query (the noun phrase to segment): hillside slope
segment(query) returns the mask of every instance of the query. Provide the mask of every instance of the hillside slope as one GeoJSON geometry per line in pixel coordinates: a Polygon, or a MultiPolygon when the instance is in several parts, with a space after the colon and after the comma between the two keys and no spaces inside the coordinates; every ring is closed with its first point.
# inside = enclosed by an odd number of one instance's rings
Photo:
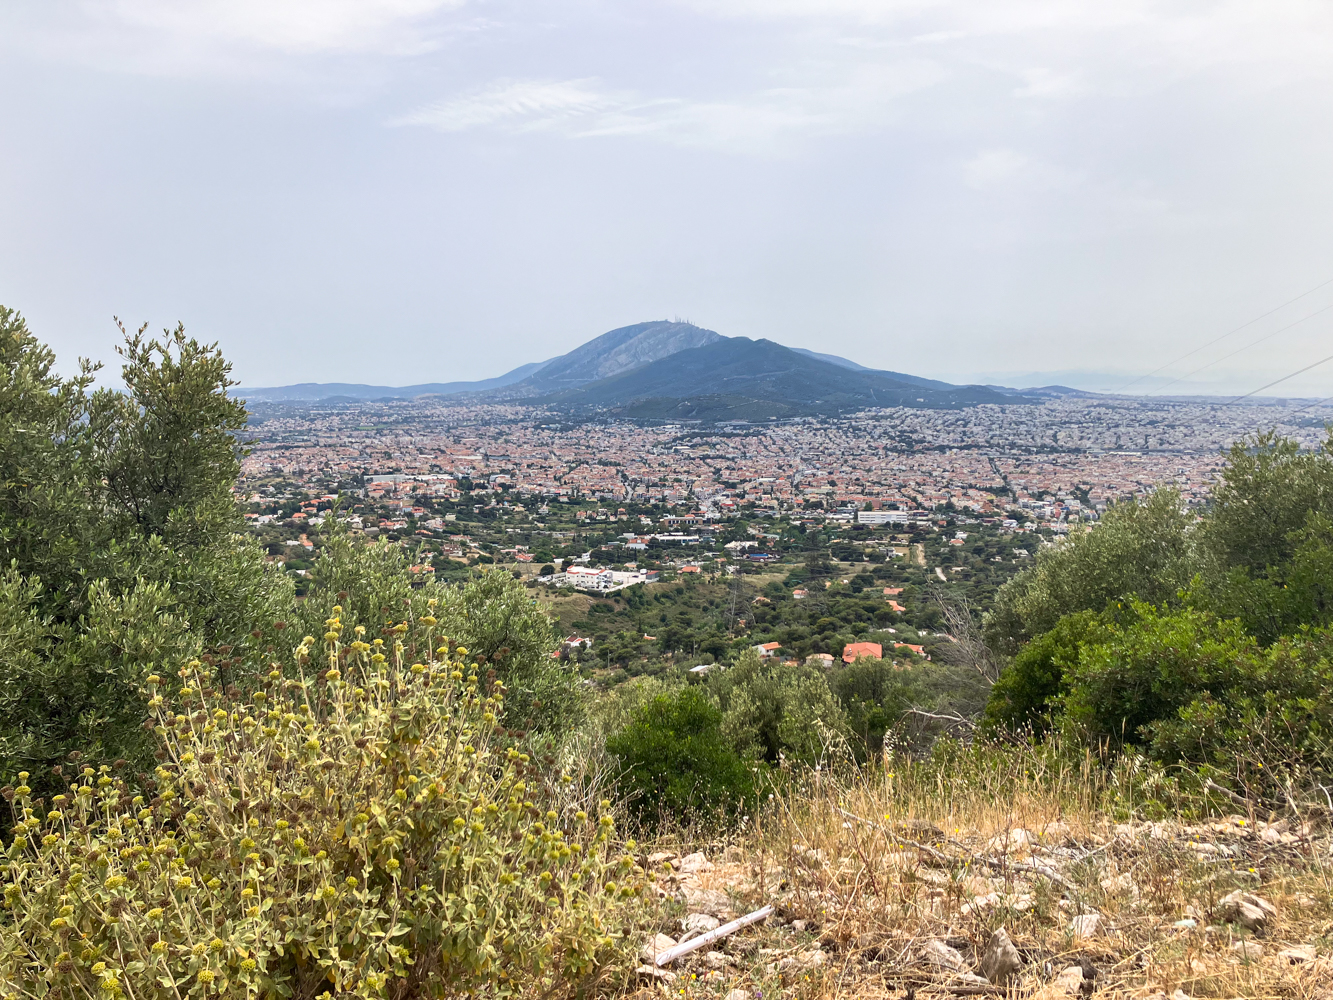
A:
{"type": "Polygon", "coordinates": [[[663,359],[682,351],[717,343],[726,339],[715,332],[686,323],[654,320],[612,330],[545,364],[517,387],[543,393],[568,388],[621,374],[663,359]]]}
{"type": "Polygon", "coordinates": [[[304,402],[334,399],[371,400],[390,398],[408,399],[426,395],[443,395],[499,389],[523,381],[545,366],[548,362],[525,364],[495,378],[473,381],[459,381],[447,383],[429,383],[397,387],[341,383],[303,383],[278,387],[239,388],[236,394],[251,401],[266,402],[304,402]]]}
{"type": "Polygon", "coordinates": [[[850,369],[761,339],[725,338],[706,346],[685,350],[625,373],[551,395],[540,401],[565,407],[611,409],[628,416],[701,419],[762,419],[767,417],[839,412],[867,407],[896,407],[952,408],[987,403],[1007,403],[1015,400],[982,386],[933,388],[911,384],[874,371],[850,369]]]}

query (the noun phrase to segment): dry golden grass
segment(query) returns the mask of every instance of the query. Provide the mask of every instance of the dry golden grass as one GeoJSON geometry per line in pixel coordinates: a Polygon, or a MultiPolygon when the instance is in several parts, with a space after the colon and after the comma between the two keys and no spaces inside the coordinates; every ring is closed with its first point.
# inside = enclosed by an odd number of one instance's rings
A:
{"type": "MultiPolygon", "coordinates": [[[[955,759],[796,778],[771,798],[752,827],[728,845],[708,845],[714,869],[686,877],[685,885],[728,890],[735,913],[773,902],[779,918],[730,940],[708,966],[699,953],[673,967],[678,980],[646,989],[694,998],[721,997],[736,988],[761,997],[856,998],[981,995],[1055,998],[1075,995],[1078,989],[1056,982],[1063,969],[1082,964],[1097,971],[1081,991],[1108,997],[1280,997],[1289,1000],[1333,999],[1333,963],[1328,960],[1333,900],[1327,816],[1217,815],[1198,818],[1204,800],[1187,798],[1168,777],[1127,758],[1110,768],[1033,749],[959,753],[955,759]],[[1003,990],[923,961],[928,942],[945,942],[963,956],[965,973],[974,972],[994,930],[1004,927],[1024,959],[1021,973],[1003,990]],[[1218,901],[1237,888],[1265,898],[1278,912],[1257,934],[1224,919],[1218,901]],[[1075,915],[1100,914],[1098,931],[1078,938],[1070,927],[1075,915]],[[1300,946],[1314,948],[1316,960],[1295,961],[1278,953],[1300,946]],[[1242,940],[1262,949],[1250,960],[1235,951],[1242,940]]],[[[677,934],[681,904],[667,903],[659,929],[677,934]]],[[[683,853],[695,848],[678,838],[663,846],[683,853]]]]}

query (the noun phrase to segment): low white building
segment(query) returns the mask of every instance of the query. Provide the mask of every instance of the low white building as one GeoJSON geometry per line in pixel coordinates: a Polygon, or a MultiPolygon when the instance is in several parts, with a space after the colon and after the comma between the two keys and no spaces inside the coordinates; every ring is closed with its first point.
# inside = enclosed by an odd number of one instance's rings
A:
{"type": "Polygon", "coordinates": [[[641,583],[654,582],[658,577],[658,572],[650,570],[618,571],[599,567],[595,568],[586,566],[572,565],[564,571],[553,574],[548,580],[552,585],[602,593],[612,592],[641,583]]]}

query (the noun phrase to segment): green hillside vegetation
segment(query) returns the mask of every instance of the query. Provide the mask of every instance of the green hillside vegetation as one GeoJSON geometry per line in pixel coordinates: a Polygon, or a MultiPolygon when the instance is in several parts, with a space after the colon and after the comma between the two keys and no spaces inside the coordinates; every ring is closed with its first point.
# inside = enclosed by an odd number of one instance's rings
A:
{"type": "Polygon", "coordinates": [[[1185,515],[1173,490],[1163,488],[1144,504],[1117,506],[1095,530],[1040,553],[1034,565],[1002,587],[985,624],[991,646],[1017,654],[996,685],[985,718],[992,730],[1063,728],[1080,740],[1136,747],[1163,761],[1211,765],[1248,785],[1312,779],[1329,769],[1333,711],[1333,666],[1328,655],[1333,616],[1333,454],[1328,446],[1304,453],[1289,441],[1262,435],[1236,445],[1210,508],[1198,518],[1185,515]]]}
{"type": "MultiPolygon", "coordinates": [[[[479,538],[462,562],[406,528],[372,541],[328,517],[296,580],[275,558],[291,539],[245,530],[234,491],[246,418],[220,351],[176,331],[125,335],[121,391],[94,388],[90,366],[65,379],[18,314],[0,308],[0,541],[7,564],[0,588],[0,793],[11,805],[3,835],[0,983],[19,996],[253,997],[585,996],[630,985],[642,936],[677,916],[656,900],[656,871],[635,839],[781,837],[782,885],[816,886],[791,867],[800,818],[845,860],[866,851],[877,817],[935,796],[941,821],[961,801],[977,817],[1042,803],[1049,819],[1075,808],[1125,816],[1301,809],[1328,783],[1333,706],[1333,454],[1265,436],[1238,445],[1207,511],[1187,514],[1171,489],[1111,509],[1099,525],[1055,544],[987,525],[922,525],[905,534],[805,519],[732,520],[697,553],[708,570],[601,596],[547,592],[496,563],[497,537],[479,538]],[[768,562],[712,559],[731,540],[759,539],[768,562]],[[408,567],[436,554],[454,569],[429,580],[408,567]],[[885,655],[842,661],[851,641],[879,642],[885,655]],[[591,650],[561,644],[573,632],[594,640],[591,650]],[[841,802],[867,806],[853,827],[841,802]]],[[[566,558],[583,546],[624,558],[613,524],[523,536],[566,558]]],[[[846,889],[915,906],[881,866],[863,890],[834,873],[801,906],[846,889]]],[[[1025,919],[1068,927],[1057,896],[1038,898],[1025,919]]],[[[975,854],[960,858],[949,879],[975,879],[975,854]]],[[[891,830],[869,850],[908,856],[891,830]]],[[[982,940],[1017,908],[970,925],[982,940]]],[[[934,830],[935,855],[963,844],[934,830]]]]}

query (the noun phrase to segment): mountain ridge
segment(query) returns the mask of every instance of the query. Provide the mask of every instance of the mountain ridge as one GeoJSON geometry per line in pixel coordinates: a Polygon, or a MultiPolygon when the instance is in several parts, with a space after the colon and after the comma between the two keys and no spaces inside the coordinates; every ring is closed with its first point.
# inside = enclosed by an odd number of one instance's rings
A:
{"type": "Polygon", "coordinates": [[[981,386],[962,387],[939,383],[940,388],[894,378],[887,373],[866,369],[855,370],[767,340],[732,337],[677,353],[623,373],[536,399],[533,403],[587,410],[607,410],[637,417],[667,416],[688,408],[694,415],[690,419],[750,419],[745,413],[764,418],[835,413],[872,407],[954,408],[985,403],[1014,403],[1014,398],[981,386]]]}
{"type": "Polygon", "coordinates": [[[492,379],[395,387],[339,383],[304,383],[290,386],[241,390],[238,394],[258,403],[343,402],[402,399],[436,395],[459,401],[543,405],[586,412],[604,411],[636,419],[680,418],[709,420],[744,419],[835,413],[872,407],[908,406],[953,408],[984,403],[1013,403],[1019,397],[1013,391],[983,386],[961,386],[909,374],[871,369],[842,357],[785,346],[763,338],[727,337],[687,322],[658,320],[613,329],[555,358],[520,366],[492,379]]]}

